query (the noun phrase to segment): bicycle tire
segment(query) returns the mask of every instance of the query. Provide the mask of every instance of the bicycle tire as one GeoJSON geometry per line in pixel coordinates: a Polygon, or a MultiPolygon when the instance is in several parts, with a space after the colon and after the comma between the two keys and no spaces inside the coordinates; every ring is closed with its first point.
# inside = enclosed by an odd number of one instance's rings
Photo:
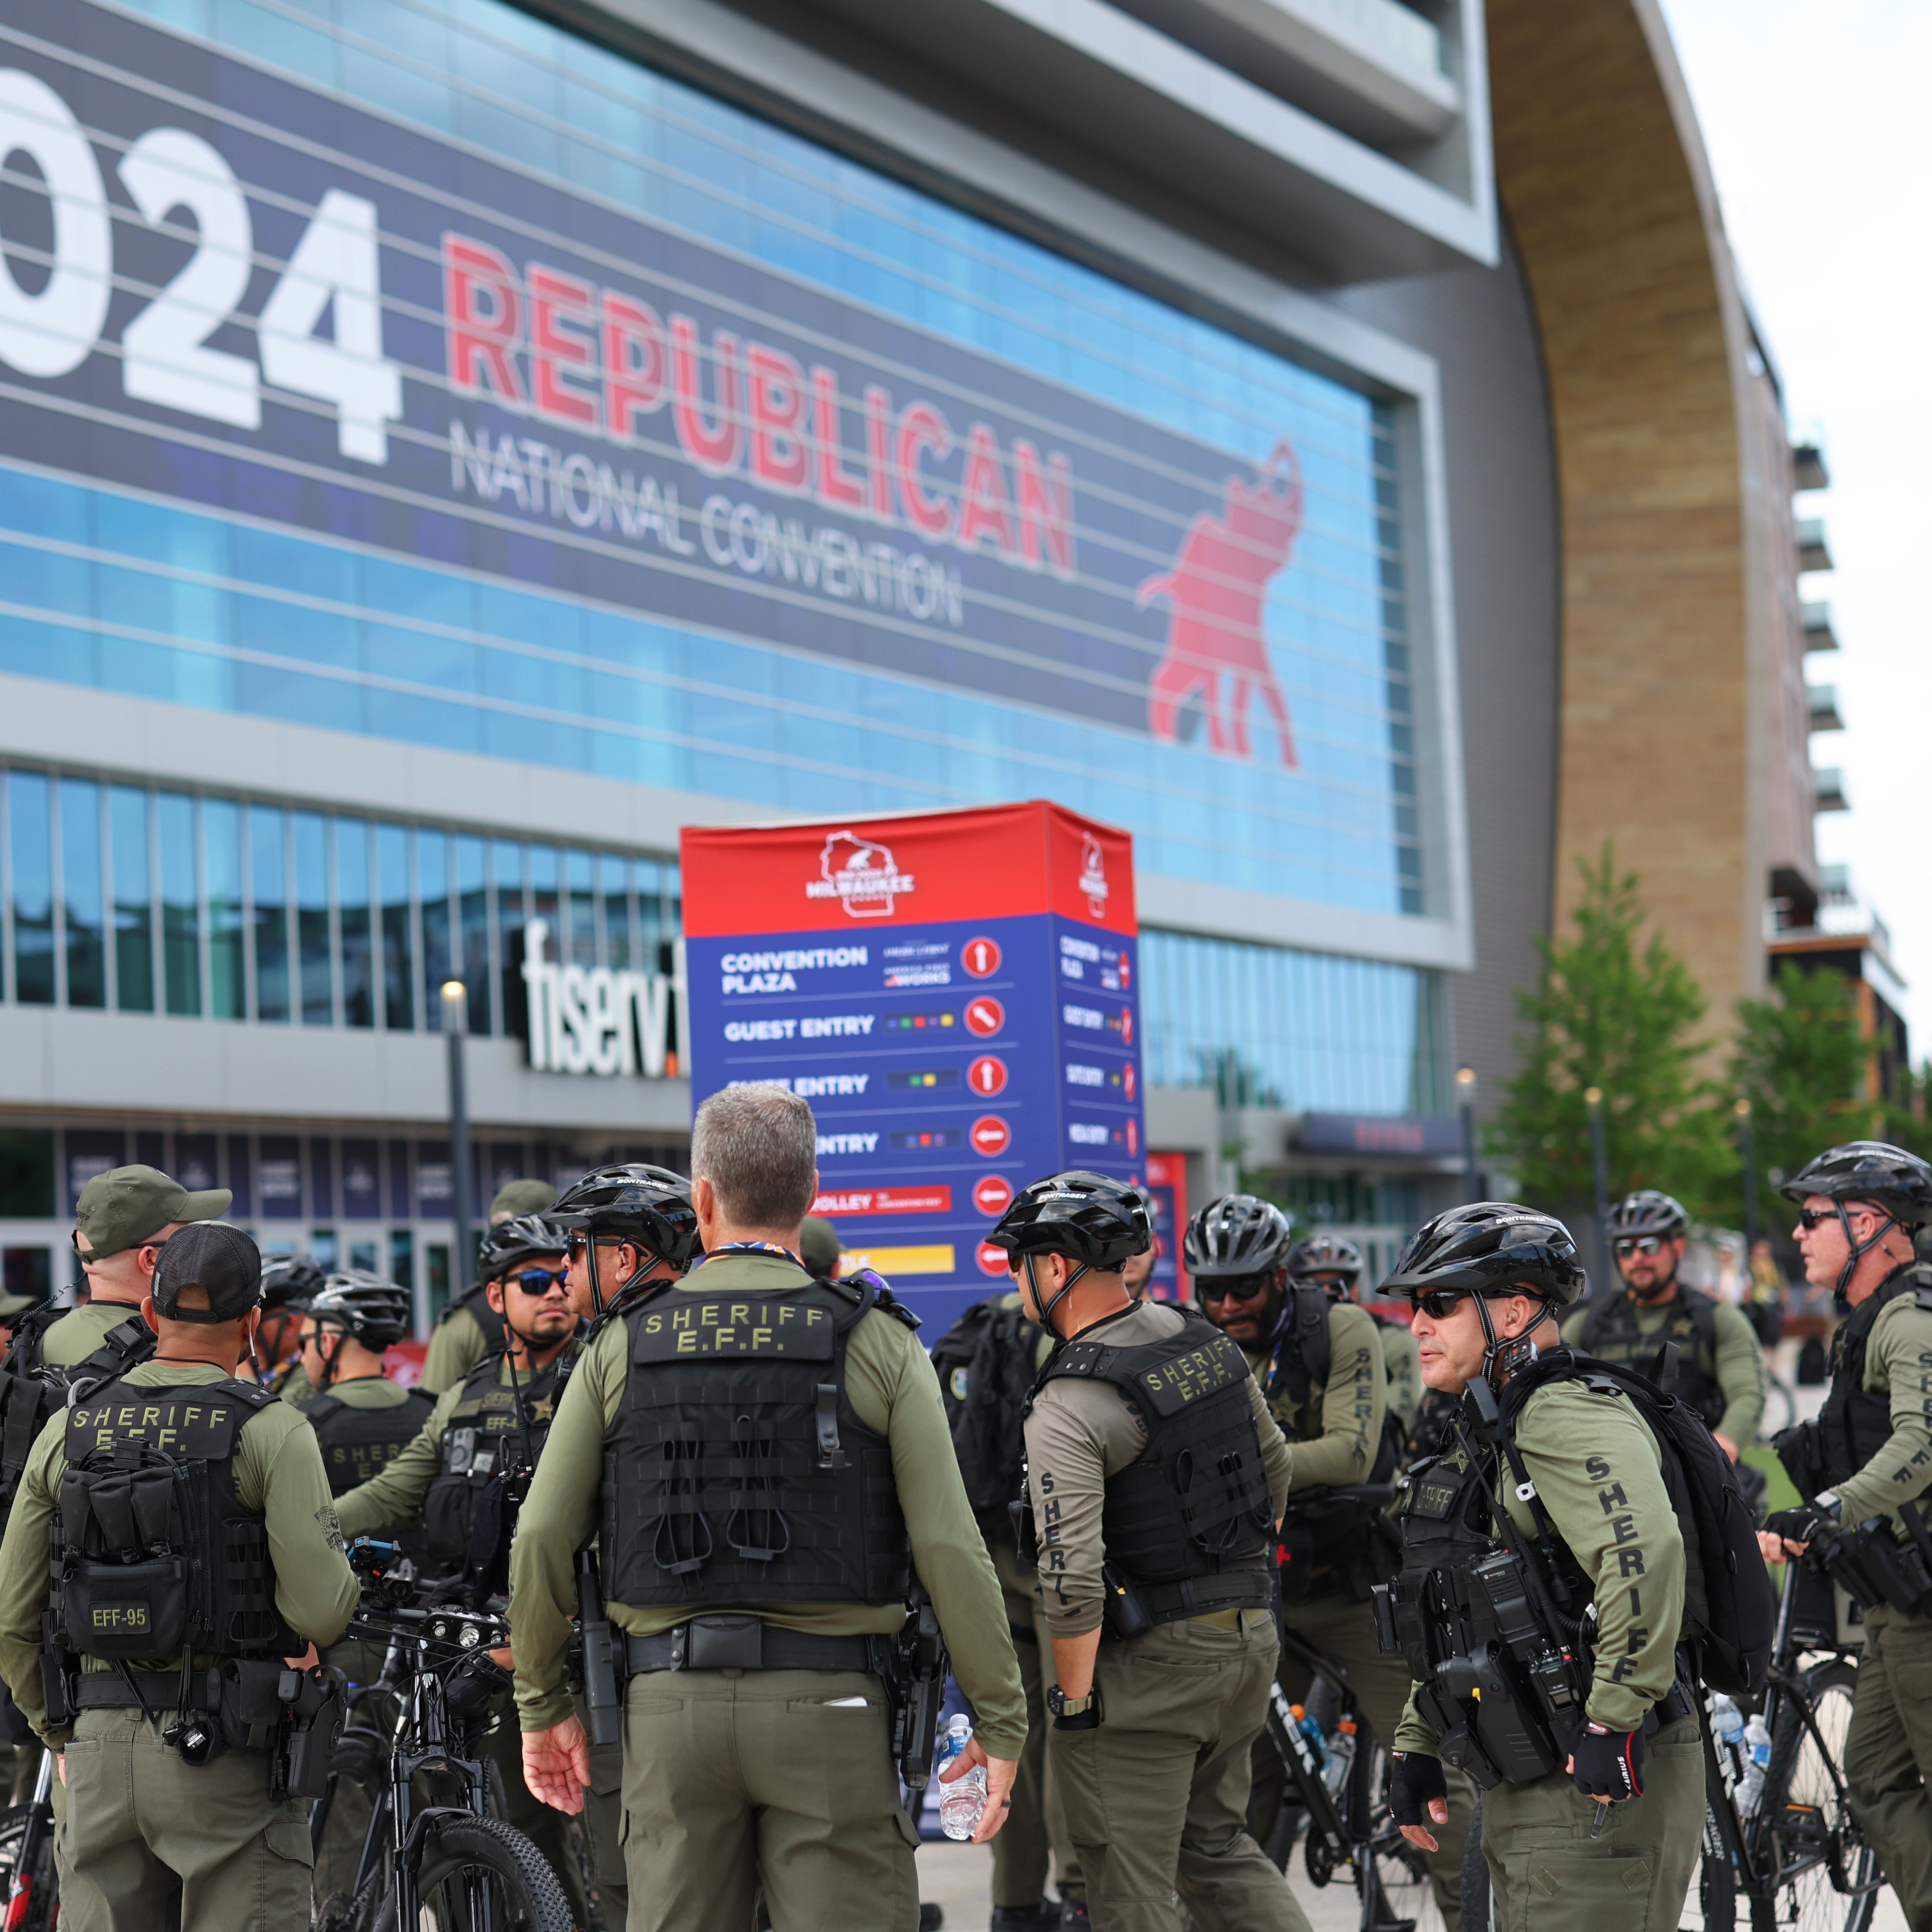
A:
{"type": "Polygon", "coordinates": [[[314,1922],[321,1932],[364,1932],[373,1921],[382,1884],[364,1885],[361,1895],[356,1891],[357,1870],[373,1811],[386,1797],[390,1746],[376,1732],[358,1726],[345,1729],[330,1762],[326,1791],[310,1806],[310,1829],[314,1858],[314,1922]]]}
{"type": "Polygon", "coordinates": [[[1857,1678],[1856,1666],[1835,1658],[1814,1666],[1800,1675],[1778,1711],[1754,1840],[1759,1858],[1777,1857],[1778,1880],[1774,1898],[1754,1903],[1754,1922],[1777,1926],[1781,1932],[1868,1932],[1882,1876],[1876,1852],[1853,1818],[1840,1771],[1857,1678]],[[1806,1725],[1801,1704],[1810,1708],[1817,1732],[1806,1725]]]}
{"type": "Polygon", "coordinates": [[[1759,1427],[1759,1440],[1767,1442],[1785,1430],[1795,1426],[1799,1418],[1796,1391],[1778,1376],[1766,1376],[1765,1406],[1759,1427]]]}
{"type": "Polygon", "coordinates": [[[1408,1932],[1440,1932],[1444,1922],[1436,1901],[1432,1874],[1424,1852],[1405,1840],[1394,1821],[1387,1798],[1388,1755],[1364,1720],[1358,1732],[1359,1747],[1348,1783],[1346,1822],[1351,1834],[1366,1840],[1366,1863],[1372,1866],[1382,1908],[1377,1928],[1408,1928],[1408,1932]]]}
{"type": "MultiPolygon", "coordinates": [[[[58,1880],[54,1856],[52,1832],[44,1836],[25,1914],[16,1923],[14,1932],[46,1932],[55,1922],[58,1910],[58,1880]]],[[[0,1812],[0,1906],[3,1906],[10,1892],[22,1841],[33,1808],[23,1804],[0,1812]]]]}
{"type": "MultiPolygon", "coordinates": [[[[459,1888],[466,1879],[479,1877],[490,1886],[492,1908],[489,1922],[497,1932],[574,1932],[574,1918],[561,1886],[544,1856],[525,1835],[500,1819],[472,1816],[440,1820],[427,1831],[417,1864],[418,1924],[422,1932],[464,1932],[474,1921],[459,1888]]],[[[390,1888],[376,1921],[376,1932],[396,1932],[396,1892],[390,1888]]]]}

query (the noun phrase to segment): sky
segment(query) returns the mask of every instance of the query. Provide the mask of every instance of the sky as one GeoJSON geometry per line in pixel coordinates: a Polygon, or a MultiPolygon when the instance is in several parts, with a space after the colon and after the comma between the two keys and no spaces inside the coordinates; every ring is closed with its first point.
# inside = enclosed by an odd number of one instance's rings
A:
{"type": "Polygon", "coordinates": [[[1932,560],[1932,380],[1927,329],[1932,309],[1932,121],[1926,115],[1924,80],[1932,69],[1932,6],[1924,0],[1661,0],[1696,106],[1742,280],[1782,378],[1793,440],[1816,440],[1826,451],[1832,488],[1799,500],[1801,514],[1823,516],[1836,571],[1803,580],[1805,596],[1829,600],[1841,650],[1808,659],[1809,681],[1836,685],[1846,730],[1813,740],[1814,765],[1842,768],[1852,810],[1818,818],[1820,860],[1850,863],[1853,886],[1890,927],[1894,962],[1910,988],[1906,1010],[1915,1060],[1932,1055],[1932,668],[1928,596],[1932,560]]]}

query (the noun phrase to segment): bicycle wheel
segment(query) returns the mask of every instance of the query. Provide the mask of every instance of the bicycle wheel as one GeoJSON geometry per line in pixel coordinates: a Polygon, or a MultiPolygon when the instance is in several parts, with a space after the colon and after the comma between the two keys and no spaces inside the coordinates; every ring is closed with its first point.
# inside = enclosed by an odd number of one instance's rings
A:
{"type": "MultiPolygon", "coordinates": [[[[31,1886],[22,1917],[9,1922],[9,1932],[48,1932],[58,1912],[58,1886],[53,1856],[52,1834],[43,1834],[34,1870],[28,1874],[31,1886]]],[[[0,1905],[3,1905],[10,1893],[32,1808],[22,1804],[0,1812],[0,1905]]]]}
{"type": "MultiPolygon", "coordinates": [[[[418,1904],[417,1924],[410,1932],[474,1932],[485,1925],[493,1932],[573,1932],[573,1918],[565,1895],[547,1861],[527,1838],[502,1820],[486,1816],[440,1820],[426,1835],[416,1874],[418,1904]]],[[[378,1932],[395,1932],[395,1901],[393,1890],[387,1897],[378,1932]]]]}
{"type": "Polygon", "coordinates": [[[1359,1734],[1362,1742],[1348,1780],[1346,1822],[1352,1836],[1366,1843],[1364,1866],[1372,1874],[1378,1897],[1375,1932],[1441,1932],[1443,1924],[1425,1853],[1402,1838],[1392,1817],[1387,1797],[1388,1755],[1364,1724],[1359,1734]]]}
{"type": "Polygon", "coordinates": [[[310,1828],[315,1858],[315,1923],[324,1932],[357,1932],[372,1923],[384,1886],[381,1878],[369,1882],[386,1863],[387,1833],[380,1831],[371,1844],[369,1827],[379,1806],[386,1808],[389,1746],[376,1732],[358,1727],[345,1730],[331,1761],[326,1792],[310,1806],[310,1828]]]}
{"type": "Polygon", "coordinates": [[[1791,1387],[1775,1376],[1766,1376],[1766,1402],[1758,1432],[1760,1441],[1768,1441],[1785,1430],[1795,1426],[1798,1419],[1796,1396],[1791,1387]]]}
{"type": "Polygon", "coordinates": [[[1775,1859],[1777,1892],[1768,1922],[1789,1932],[1867,1932],[1882,1876],[1875,1851],[1866,1841],[1851,1813],[1840,1772],[1858,1672],[1853,1664],[1833,1659],[1802,1673],[1778,1714],[1758,1822],[1760,1856],[1775,1859]],[[1804,1722],[1808,1707],[1814,1724],[1804,1722]]]}

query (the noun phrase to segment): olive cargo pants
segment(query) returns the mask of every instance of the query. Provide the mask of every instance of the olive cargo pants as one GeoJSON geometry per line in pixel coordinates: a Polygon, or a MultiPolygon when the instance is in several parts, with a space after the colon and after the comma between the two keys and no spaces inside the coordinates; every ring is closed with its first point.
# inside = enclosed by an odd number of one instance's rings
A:
{"type": "Polygon", "coordinates": [[[1308,1921],[1282,1877],[1246,1830],[1251,1746],[1263,1722],[1278,1648],[1272,1612],[1250,1610],[1238,1630],[1193,1619],[1162,1625],[1127,1642],[1102,1640],[1095,1672],[1103,1720],[1090,1731],[1049,1730],[1048,1748],[1059,1783],[1070,1835],[1081,1858],[1094,1932],[1178,1932],[1183,1922],[1173,1899],[1177,1890],[1198,1932],[1308,1932],[1308,1921]]]}
{"type": "MultiPolygon", "coordinates": [[[[622,1838],[622,1745],[621,1736],[617,1742],[607,1746],[590,1745],[590,1784],[585,1788],[583,1823],[589,1838],[599,1906],[608,1932],[627,1932],[628,1886],[622,1838]]],[[[580,1698],[573,1698],[576,1714],[588,1730],[586,1712],[580,1698]]]]}
{"type": "Polygon", "coordinates": [[[61,1925],[75,1932],[242,1932],[307,1926],[310,1916],[312,1865],[306,1804],[270,1800],[268,1756],[263,1750],[231,1749],[202,1767],[187,1766],[160,1736],[172,1711],[147,1719],[136,1709],[82,1712],[65,1752],[67,1801],[62,1845],[61,1925]]]}
{"type": "Polygon", "coordinates": [[[1046,1750],[1050,1718],[1044,1704],[1046,1687],[1053,1681],[1052,1656],[1044,1611],[1031,1574],[1020,1571],[1016,1551],[1010,1543],[989,1542],[988,1547],[1001,1586],[1026,1697],[1029,1728],[1027,1744],[1021,1756],[1006,1822],[992,1844],[992,1902],[995,1907],[1028,1907],[1046,1898],[1051,1858],[1060,1898],[1084,1902],[1085,1893],[1078,1862],[1067,1837],[1063,1806],[1046,1750]]]}
{"type": "Polygon", "coordinates": [[[1642,1796],[1612,1806],[1600,1838],[1590,1838],[1597,1808],[1562,1772],[1528,1783],[1500,1785],[1484,1793],[1481,1839],[1492,1885],[1497,1932],[1676,1932],[1701,1850],[1705,1815],[1705,1763],[1697,1721],[1686,1717],[1647,1739],[1642,1796]]]}
{"type": "Polygon", "coordinates": [[[1932,1616],[1904,1613],[1885,1605],[1865,1613],[1865,1636],[1845,1748],[1844,1772],[1853,1814],[1875,1847],[1912,1932],[1932,1932],[1932,1798],[1927,1783],[1932,1777],[1932,1616]]]}
{"type": "MultiPolygon", "coordinates": [[[[1406,1658],[1381,1652],[1369,1604],[1356,1603],[1342,1589],[1318,1592],[1282,1607],[1282,1620],[1288,1630],[1343,1670],[1382,1750],[1389,1750],[1412,1686],[1406,1658]]],[[[1474,1788],[1461,1773],[1445,1768],[1450,1808],[1448,1825],[1436,1833],[1441,1849],[1428,1859],[1432,1889],[1448,1932],[1458,1932],[1463,1858],[1474,1810],[1474,1788]]],[[[1257,1742],[1254,1758],[1254,1802],[1250,1811],[1259,1830],[1274,1815],[1288,1780],[1273,1742],[1264,1737],[1257,1742]]],[[[1291,1702],[1305,1702],[1312,1679],[1307,1666],[1283,1649],[1277,1678],[1291,1702]]]]}
{"type": "Polygon", "coordinates": [[[632,1677],[626,1697],[622,1787],[630,1932],[748,1932],[760,1889],[775,1932],[914,1932],[919,1922],[915,1828],[903,1808],[889,1744],[889,1714],[881,1680],[866,1673],[772,1669],[650,1672],[632,1677]]]}

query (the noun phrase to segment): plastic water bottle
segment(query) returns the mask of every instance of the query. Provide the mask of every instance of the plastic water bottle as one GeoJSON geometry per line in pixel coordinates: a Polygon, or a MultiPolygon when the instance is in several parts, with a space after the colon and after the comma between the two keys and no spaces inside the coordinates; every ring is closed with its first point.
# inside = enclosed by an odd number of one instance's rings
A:
{"type": "Polygon", "coordinates": [[[1323,1781],[1331,1796],[1339,1798],[1346,1783],[1356,1753],[1358,1743],[1356,1720],[1347,1718],[1340,1719],[1335,1736],[1328,1742],[1329,1761],[1322,1774],[1323,1781]]]}
{"type": "Polygon", "coordinates": [[[1772,1736],[1761,1714],[1753,1714],[1744,1729],[1744,1743],[1749,1756],[1747,1768],[1736,1793],[1736,1808],[1741,1819],[1754,1816],[1760,1802],[1772,1753],[1772,1736]]]}
{"type": "MultiPolygon", "coordinates": [[[[979,1827],[988,1797],[986,1767],[976,1765],[952,1780],[939,1784],[940,1826],[947,1839],[961,1841],[971,1840],[979,1827]]],[[[962,1712],[952,1717],[941,1740],[935,1766],[935,1775],[943,1772],[960,1756],[973,1734],[971,1723],[962,1712]]]]}
{"type": "Polygon", "coordinates": [[[1302,1704],[1294,1704],[1290,1706],[1291,1714],[1299,1731],[1307,1742],[1318,1769],[1325,1769],[1330,1762],[1330,1754],[1326,1739],[1319,1722],[1309,1716],[1302,1704]]]}
{"type": "Polygon", "coordinates": [[[1735,1702],[1729,1695],[1720,1693],[1713,1696],[1711,1705],[1711,1719],[1713,1732],[1718,1742],[1729,1749],[1729,1762],[1734,1784],[1746,1758],[1744,1719],[1735,1702]]]}

